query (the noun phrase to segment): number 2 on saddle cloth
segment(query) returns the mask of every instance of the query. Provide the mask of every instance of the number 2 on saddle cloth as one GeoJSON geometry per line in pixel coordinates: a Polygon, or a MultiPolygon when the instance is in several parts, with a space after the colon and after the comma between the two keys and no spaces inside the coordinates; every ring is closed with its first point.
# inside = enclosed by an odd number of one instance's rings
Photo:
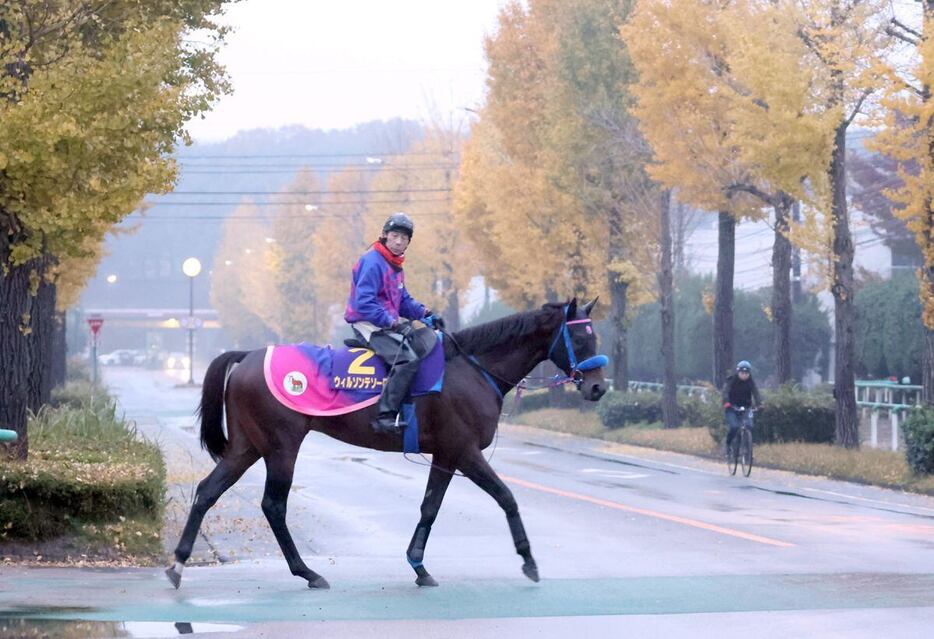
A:
{"type": "MultiPolygon", "coordinates": [[[[340,415],[361,409],[377,403],[388,367],[372,350],[361,348],[337,348],[302,343],[267,346],[264,369],[267,386],[274,397],[284,405],[300,413],[315,416],[340,415]]],[[[444,371],[444,350],[439,337],[432,351],[424,358],[409,392],[414,397],[442,391],[444,371]]]]}

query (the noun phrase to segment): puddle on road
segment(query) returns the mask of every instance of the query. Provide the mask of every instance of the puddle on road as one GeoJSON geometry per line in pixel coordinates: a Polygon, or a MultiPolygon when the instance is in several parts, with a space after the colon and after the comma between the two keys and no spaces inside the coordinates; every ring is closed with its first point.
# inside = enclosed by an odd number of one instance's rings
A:
{"type": "MultiPolygon", "coordinates": [[[[21,615],[23,611],[3,612],[0,621],[0,639],[154,639],[199,633],[232,632],[242,630],[242,626],[227,624],[176,622],[121,622],[24,618],[13,615],[21,615]]],[[[54,613],[68,612],[64,609],[56,609],[54,613]]]]}

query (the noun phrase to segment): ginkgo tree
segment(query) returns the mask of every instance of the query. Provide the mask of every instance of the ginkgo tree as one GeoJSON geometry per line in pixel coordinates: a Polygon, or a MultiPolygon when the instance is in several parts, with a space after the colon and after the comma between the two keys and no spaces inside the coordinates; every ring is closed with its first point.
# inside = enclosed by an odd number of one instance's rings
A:
{"type": "Polygon", "coordinates": [[[212,20],[224,4],[221,0],[192,0],[183,4],[162,0],[142,3],[135,0],[25,0],[0,3],[0,270],[0,423],[21,435],[11,454],[24,458],[27,453],[26,414],[47,399],[48,384],[43,381],[49,356],[55,305],[54,286],[57,262],[85,250],[87,236],[100,240],[105,230],[132,211],[146,192],[163,192],[171,186],[175,171],[170,156],[179,139],[184,139],[183,123],[209,108],[215,98],[228,87],[214,56],[226,32],[212,20]],[[197,41],[186,36],[197,29],[197,41]]]}
{"type": "MultiPolygon", "coordinates": [[[[415,223],[415,234],[406,255],[405,270],[407,288],[416,298],[443,316],[450,330],[460,327],[460,308],[471,278],[476,275],[473,248],[466,238],[479,230],[472,221],[457,220],[453,214],[450,192],[456,177],[462,137],[457,131],[431,125],[422,140],[414,144],[404,153],[388,157],[369,185],[372,195],[368,198],[363,228],[368,244],[376,240],[387,217],[394,211],[403,211],[410,215],[415,223]]],[[[349,291],[349,269],[353,261],[348,263],[346,291],[349,291]]]]}
{"type": "Polygon", "coordinates": [[[220,240],[213,261],[214,267],[210,274],[210,299],[212,307],[216,309],[221,326],[237,348],[254,349],[276,339],[275,333],[268,328],[264,318],[254,310],[265,311],[275,309],[278,298],[274,296],[275,290],[270,284],[272,276],[265,253],[269,249],[263,238],[270,236],[271,230],[269,221],[263,218],[260,209],[252,202],[243,202],[223,222],[220,240]]]}
{"type": "Polygon", "coordinates": [[[919,271],[920,294],[924,329],[924,345],[922,353],[922,399],[928,405],[934,404],[934,92],[934,0],[920,2],[921,26],[920,30],[893,16],[887,26],[888,34],[912,46],[915,54],[909,69],[903,71],[890,62],[886,71],[884,128],[870,143],[870,147],[897,161],[900,184],[887,193],[896,203],[892,212],[907,224],[921,251],[922,265],[919,271]]]}
{"type": "Polygon", "coordinates": [[[616,31],[628,11],[628,3],[609,3],[592,0],[539,0],[525,4],[510,2],[500,12],[497,32],[486,40],[489,93],[464,155],[456,196],[460,218],[480,221],[478,250],[484,257],[484,274],[506,300],[523,307],[570,294],[595,296],[601,294],[610,300],[615,384],[624,389],[627,383],[625,342],[627,305],[648,299],[653,243],[644,241],[655,234],[654,216],[646,214],[641,159],[628,134],[627,88],[633,72],[616,31]],[[534,257],[529,255],[528,246],[536,247],[534,257]]]}
{"type": "Polygon", "coordinates": [[[677,188],[679,200],[704,210],[719,212],[718,251],[714,313],[714,361],[713,380],[719,387],[733,362],[733,286],[736,220],[746,216],[760,216],[757,202],[744,191],[729,189],[735,184],[758,183],[741,159],[740,148],[730,136],[733,103],[728,92],[719,88],[718,62],[726,56],[728,39],[724,27],[728,3],[711,3],[698,0],[639,0],[627,24],[621,30],[621,36],[639,74],[632,90],[637,99],[633,111],[652,150],[652,162],[648,167],[649,175],[668,188],[677,188]]]}
{"type": "Polygon", "coordinates": [[[834,350],[835,444],[847,447],[859,447],[858,422],[855,394],[855,285],[853,268],[854,248],[851,231],[847,195],[846,153],[847,131],[856,120],[866,114],[874,104],[871,98],[883,85],[883,60],[890,43],[885,36],[885,19],[890,4],[882,0],[784,0],[776,3],[791,15],[795,24],[794,33],[805,45],[807,54],[801,62],[814,70],[814,81],[807,89],[808,108],[825,112],[832,125],[824,136],[831,144],[830,158],[824,178],[825,188],[815,207],[808,209],[802,240],[812,242],[811,249],[828,258],[830,291],[834,299],[834,350]]]}

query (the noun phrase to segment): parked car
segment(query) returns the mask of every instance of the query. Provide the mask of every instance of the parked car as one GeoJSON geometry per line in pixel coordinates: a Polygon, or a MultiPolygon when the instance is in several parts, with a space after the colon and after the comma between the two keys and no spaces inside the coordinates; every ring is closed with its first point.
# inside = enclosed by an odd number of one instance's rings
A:
{"type": "Polygon", "coordinates": [[[124,366],[133,365],[135,357],[139,354],[138,351],[130,349],[116,349],[116,350],[98,357],[99,363],[106,366],[124,366]]]}
{"type": "Polygon", "coordinates": [[[169,353],[164,360],[164,369],[172,369],[187,370],[190,365],[190,361],[187,355],[180,353],[169,353]]]}

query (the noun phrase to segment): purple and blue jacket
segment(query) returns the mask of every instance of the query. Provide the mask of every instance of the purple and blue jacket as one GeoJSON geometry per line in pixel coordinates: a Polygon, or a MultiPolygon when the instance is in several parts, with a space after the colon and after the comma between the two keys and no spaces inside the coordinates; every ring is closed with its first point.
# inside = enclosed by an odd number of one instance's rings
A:
{"type": "Polygon", "coordinates": [[[404,287],[404,273],[402,269],[396,270],[374,247],[361,256],[353,269],[351,290],[344,318],[349,323],[364,321],[369,322],[380,328],[389,328],[399,316],[412,320],[424,318],[426,307],[412,298],[404,287]]]}

